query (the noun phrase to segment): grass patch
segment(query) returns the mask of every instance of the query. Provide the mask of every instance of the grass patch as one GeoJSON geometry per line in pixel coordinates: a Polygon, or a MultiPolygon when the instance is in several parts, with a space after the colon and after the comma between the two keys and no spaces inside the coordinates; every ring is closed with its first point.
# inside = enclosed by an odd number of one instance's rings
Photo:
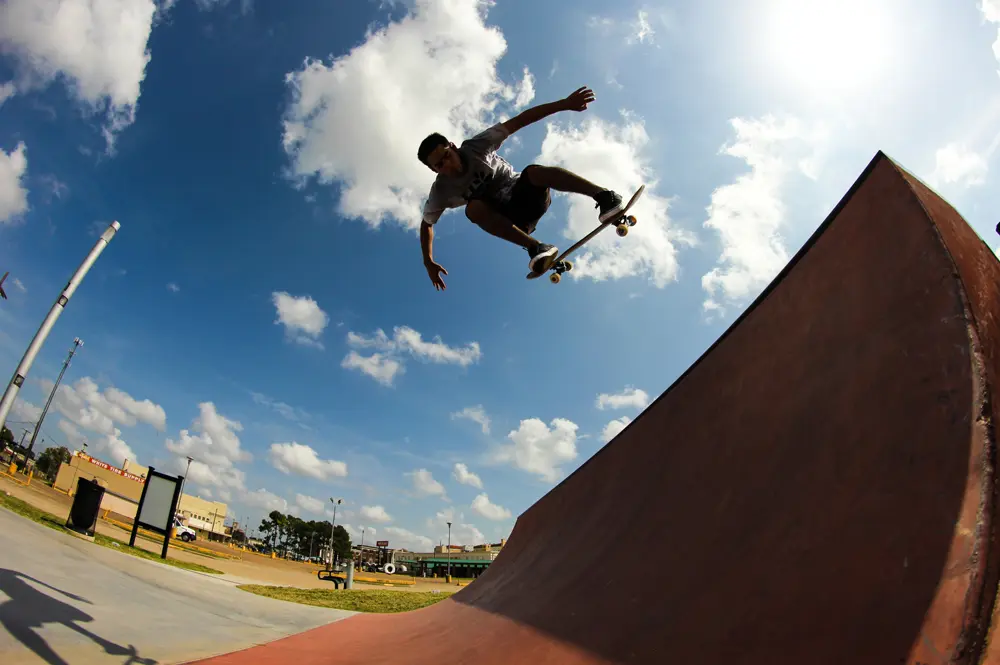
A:
{"type": "MultiPolygon", "coordinates": [[[[127,553],[137,557],[180,568],[193,571],[212,574],[223,574],[223,572],[198,564],[168,558],[160,559],[159,554],[135,547],[130,547],[126,542],[100,534],[95,534],[95,543],[99,545],[127,553]]],[[[65,526],[65,521],[48,512],[41,510],[22,500],[0,491],[0,506],[35,522],[64,533],[72,533],[65,526]]]]}
{"type": "Polygon", "coordinates": [[[387,590],[345,590],[303,589],[292,587],[257,585],[238,585],[239,589],[266,597],[320,607],[371,613],[395,613],[411,611],[432,605],[451,596],[453,592],[406,592],[387,590]]]}

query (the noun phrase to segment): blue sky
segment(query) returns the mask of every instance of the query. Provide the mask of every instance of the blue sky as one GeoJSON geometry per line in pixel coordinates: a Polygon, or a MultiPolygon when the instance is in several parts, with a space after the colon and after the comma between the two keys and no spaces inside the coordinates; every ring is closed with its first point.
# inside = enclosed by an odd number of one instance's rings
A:
{"type": "MultiPolygon", "coordinates": [[[[75,336],[84,340],[44,425],[45,442],[76,446],[83,440],[98,457],[178,471],[194,456],[188,490],[223,500],[254,525],[273,507],[319,519],[334,496],[344,498],[336,521],[397,546],[420,550],[447,538],[446,520],[454,521],[453,541],[470,544],[507,536],[519,514],[606,443],[702,353],[784,265],[880,148],[943,194],[994,248],[999,193],[994,154],[1000,127],[1000,2],[886,0],[874,10],[865,3],[774,0],[641,3],[498,1],[299,2],[100,0],[8,0],[0,9],[0,267],[11,272],[0,308],[0,364],[10,375],[53,300],[103,229],[114,219],[122,228],[86,278],[51,334],[8,421],[12,429],[36,416],[75,336]],[[587,112],[554,115],[508,139],[501,152],[519,169],[532,162],[561,165],[628,195],[645,182],[636,228],[623,240],[610,231],[589,244],[561,284],[525,280],[526,254],[487,235],[454,210],[438,223],[434,257],[448,269],[446,292],[435,292],[422,267],[416,225],[432,174],[415,158],[418,141],[433,130],[460,140],[531,105],[561,98],[583,84],[598,96],[587,112]]],[[[592,228],[596,214],[589,199],[559,195],[536,235],[565,248],[592,228]]]]}

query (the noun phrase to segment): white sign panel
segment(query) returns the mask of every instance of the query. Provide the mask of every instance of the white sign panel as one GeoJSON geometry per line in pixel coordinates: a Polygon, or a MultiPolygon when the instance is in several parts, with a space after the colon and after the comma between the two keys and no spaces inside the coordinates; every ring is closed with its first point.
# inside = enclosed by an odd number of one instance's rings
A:
{"type": "Polygon", "coordinates": [[[172,521],[171,508],[177,483],[177,479],[164,478],[154,474],[148,477],[148,485],[142,507],[138,519],[140,523],[165,530],[170,528],[172,521]]]}

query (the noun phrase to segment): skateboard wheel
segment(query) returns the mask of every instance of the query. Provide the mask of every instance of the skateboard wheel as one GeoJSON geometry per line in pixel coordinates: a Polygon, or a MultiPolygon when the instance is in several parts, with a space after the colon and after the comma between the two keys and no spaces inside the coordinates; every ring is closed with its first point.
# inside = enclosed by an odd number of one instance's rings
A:
{"type": "Polygon", "coordinates": [[[568,271],[572,270],[573,266],[572,262],[568,261],[564,261],[564,264],[563,271],[568,271]]]}
{"type": "Polygon", "coordinates": [[[619,224],[616,229],[618,236],[622,237],[626,236],[628,232],[628,224],[619,224]]]}
{"type": "Polygon", "coordinates": [[[554,272],[550,275],[550,280],[553,284],[557,284],[559,283],[561,278],[559,274],[560,273],[554,272]]]}
{"type": "Polygon", "coordinates": [[[637,218],[633,215],[629,215],[626,219],[629,226],[634,226],[637,222],[637,218]]]}

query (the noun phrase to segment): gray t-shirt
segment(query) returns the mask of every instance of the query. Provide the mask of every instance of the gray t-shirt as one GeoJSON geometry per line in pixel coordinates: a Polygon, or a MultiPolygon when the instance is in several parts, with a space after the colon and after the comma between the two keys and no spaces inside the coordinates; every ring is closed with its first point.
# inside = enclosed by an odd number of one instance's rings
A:
{"type": "Polygon", "coordinates": [[[509,134],[503,125],[498,123],[459,145],[458,151],[465,165],[465,172],[458,176],[446,176],[439,174],[432,185],[423,209],[423,222],[433,226],[447,209],[465,206],[470,200],[481,199],[501,203],[506,202],[519,175],[511,165],[496,152],[509,134]]]}

